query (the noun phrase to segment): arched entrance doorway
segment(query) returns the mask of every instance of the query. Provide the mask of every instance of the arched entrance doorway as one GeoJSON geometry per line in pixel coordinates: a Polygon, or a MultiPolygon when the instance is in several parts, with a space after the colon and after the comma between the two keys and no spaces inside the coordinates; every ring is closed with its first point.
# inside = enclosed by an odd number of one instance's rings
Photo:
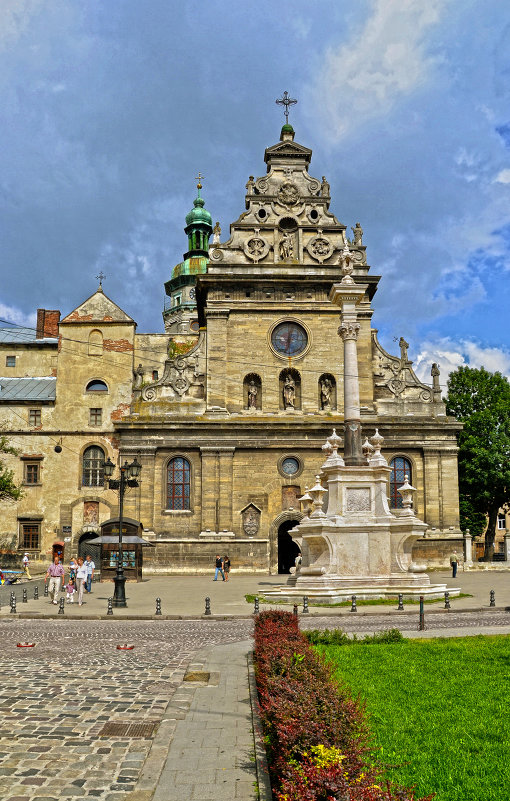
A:
{"type": "Polygon", "coordinates": [[[90,545],[87,541],[95,539],[99,536],[99,532],[90,531],[80,536],[78,547],[78,556],[85,558],[89,553],[98,571],[100,568],[101,546],[96,544],[90,545]]]}
{"type": "Polygon", "coordinates": [[[295,566],[296,557],[300,554],[300,548],[288,532],[300,522],[296,519],[290,519],[282,522],[278,528],[278,574],[289,574],[290,568],[295,566]]]}

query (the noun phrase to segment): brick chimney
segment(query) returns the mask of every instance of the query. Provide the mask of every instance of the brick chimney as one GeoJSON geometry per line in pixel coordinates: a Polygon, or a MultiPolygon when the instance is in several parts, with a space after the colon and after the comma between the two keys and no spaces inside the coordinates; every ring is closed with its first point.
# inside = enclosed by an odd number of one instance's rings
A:
{"type": "Polygon", "coordinates": [[[60,310],[53,310],[37,309],[37,317],[36,338],[41,339],[49,337],[56,338],[58,337],[58,330],[60,318],[60,310]]]}

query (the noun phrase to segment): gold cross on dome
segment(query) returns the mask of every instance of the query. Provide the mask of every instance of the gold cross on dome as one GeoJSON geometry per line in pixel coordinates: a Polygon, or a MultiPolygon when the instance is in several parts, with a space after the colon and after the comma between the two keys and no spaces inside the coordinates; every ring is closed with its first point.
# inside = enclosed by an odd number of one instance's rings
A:
{"type": "Polygon", "coordinates": [[[197,189],[201,189],[202,187],[202,180],[206,177],[202,175],[201,176],[200,170],[197,177],[196,175],[196,180],[198,181],[197,185],[197,189]]]}
{"type": "Polygon", "coordinates": [[[275,100],[276,104],[285,106],[284,114],[286,118],[286,124],[288,124],[289,106],[296,104],[298,101],[289,97],[288,91],[285,91],[282,98],[275,100]]]}

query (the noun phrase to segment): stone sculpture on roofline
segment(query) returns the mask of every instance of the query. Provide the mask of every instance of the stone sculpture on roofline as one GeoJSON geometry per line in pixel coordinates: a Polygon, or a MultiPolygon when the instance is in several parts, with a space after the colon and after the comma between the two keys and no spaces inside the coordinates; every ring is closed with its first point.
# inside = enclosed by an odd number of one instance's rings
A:
{"type": "MultiPolygon", "coordinates": [[[[432,584],[423,567],[412,563],[412,547],[415,541],[424,536],[428,526],[414,514],[412,500],[416,489],[409,484],[408,477],[399,489],[404,507],[395,514],[389,508],[387,488],[390,469],[381,449],[383,438],[376,429],[372,437],[362,444],[357,351],[358,324],[356,307],[366,293],[367,285],[354,283],[349,250],[346,244],[341,259],[343,278],[331,288],[330,299],[341,309],[341,320],[338,332],[343,341],[344,357],[344,457],[337,451],[343,442],[334,429],[322,448],[327,457],[313,487],[308,490],[306,500],[311,497],[311,510],[290,533],[301,549],[302,562],[295,575],[290,576],[287,583],[266,594],[291,599],[303,595],[322,602],[343,600],[354,594],[359,598],[378,598],[395,597],[400,593],[409,598],[422,595],[431,598],[442,598],[447,584],[432,584]],[[323,495],[327,492],[327,510],[323,511],[323,495]]],[[[448,588],[451,596],[459,594],[460,590],[448,588]]]]}

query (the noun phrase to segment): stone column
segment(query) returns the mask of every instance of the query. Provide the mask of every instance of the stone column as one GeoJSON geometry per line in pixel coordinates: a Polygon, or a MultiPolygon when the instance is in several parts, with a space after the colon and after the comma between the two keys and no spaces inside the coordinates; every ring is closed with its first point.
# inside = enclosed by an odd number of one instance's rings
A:
{"type": "Polygon", "coordinates": [[[216,501],[218,497],[218,482],[219,464],[218,451],[217,447],[211,447],[205,446],[200,448],[201,454],[201,501],[202,523],[200,536],[210,536],[216,534],[216,501]]]}
{"type": "Polygon", "coordinates": [[[472,555],[472,537],[469,529],[466,529],[464,536],[464,568],[468,568],[473,566],[472,555]]]}
{"type": "Polygon", "coordinates": [[[227,390],[227,329],[229,314],[229,309],[206,309],[207,327],[207,411],[222,415],[228,413],[226,408],[227,390]]]}
{"type": "Polygon", "coordinates": [[[510,530],[506,528],[504,536],[504,557],[506,563],[510,562],[510,530]]]}
{"type": "Polygon", "coordinates": [[[343,280],[338,284],[334,284],[330,293],[330,300],[341,307],[341,322],[338,332],[343,341],[344,347],[344,422],[345,426],[344,449],[344,455],[345,465],[366,465],[367,463],[362,451],[358,370],[357,347],[357,339],[360,325],[357,321],[357,314],[356,307],[366,293],[367,285],[355,284],[348,271],[352,271],[349,261],[349,256],[344,253],[343,280]]]}
{"type": "Polygon", "coordinates": [[[233,485],[233,462],[235,447],[228,448],[222,447],[219,450],[219,520],[218,533],[232,535],[233,523],[232,507],[233,485]]]}

